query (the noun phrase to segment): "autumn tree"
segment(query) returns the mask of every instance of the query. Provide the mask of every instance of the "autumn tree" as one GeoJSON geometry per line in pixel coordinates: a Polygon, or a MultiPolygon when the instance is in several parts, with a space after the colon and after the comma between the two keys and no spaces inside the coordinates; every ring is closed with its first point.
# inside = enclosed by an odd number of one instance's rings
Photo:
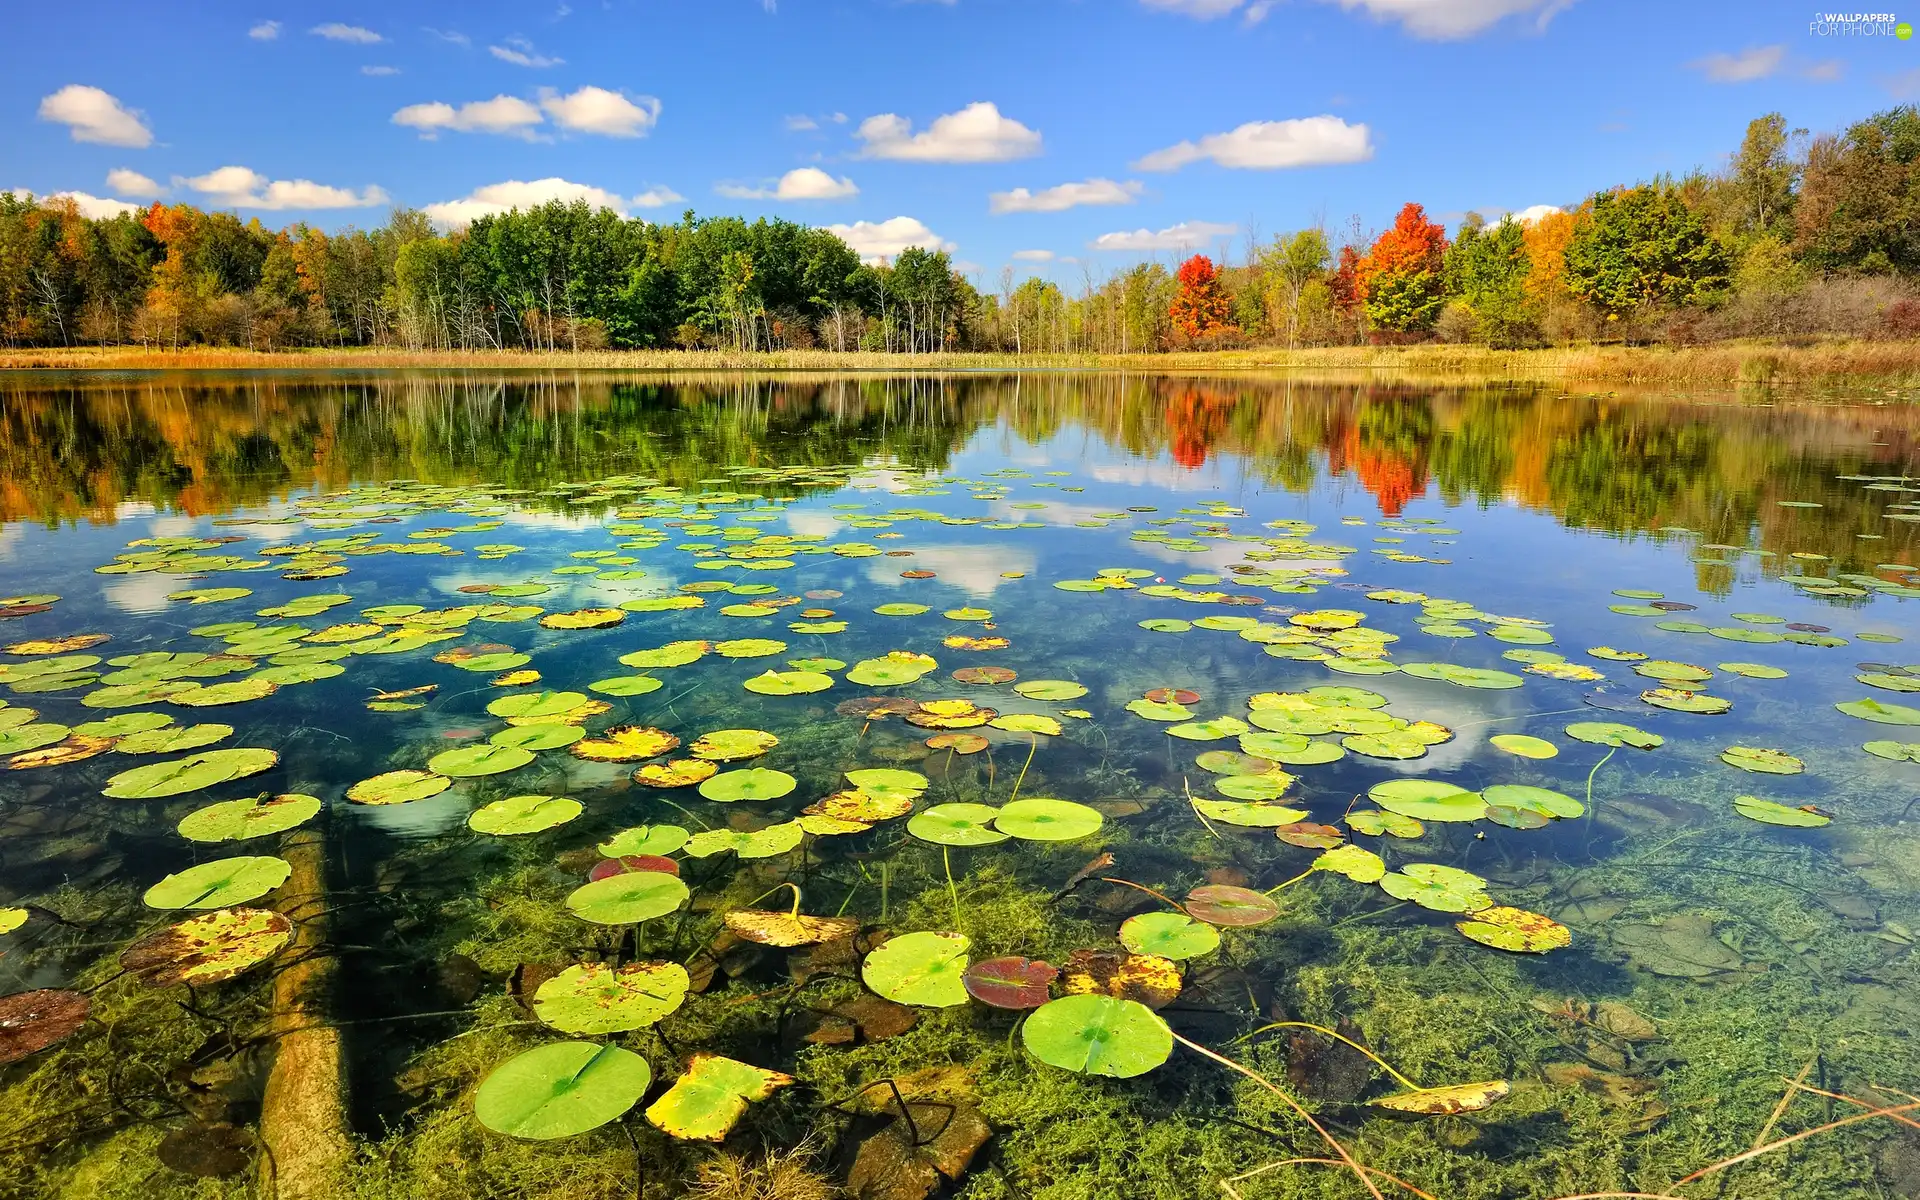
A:
{"type": "Polygon", "coordinates": [[[1196,254],[1181,265],[1175,275],[1179,291],[1169,309],[1169,316],[1175,327],[1189,340],[1199,340],[1233,331],[1230,302],[1220,282],[1218,269],[1209,257],[1196,254]]]}
{"type": "Polygon", "coordinates": [[[1399,333],[1420,332],[1431,328],[1445,302],[1443,267],[1447,244],[1444,227],[1429,221],[1422,205],[1410,202],[1401,209],[1392,227],[1380,235],[1358,265],[1356,285],[1373,328],[1399,333]]]}
{"type": "Polygon", "coordinates": [[[1587,218],[1578,224],[1565,250],[1565,276],[1571,292],[1613,318],[1656,307],[1707,302],[1719,297],[1729,281],[1726,249],[1710,235],[1703,220],[1669,187],[1644,185],[1593,196],[1587,218]]]}

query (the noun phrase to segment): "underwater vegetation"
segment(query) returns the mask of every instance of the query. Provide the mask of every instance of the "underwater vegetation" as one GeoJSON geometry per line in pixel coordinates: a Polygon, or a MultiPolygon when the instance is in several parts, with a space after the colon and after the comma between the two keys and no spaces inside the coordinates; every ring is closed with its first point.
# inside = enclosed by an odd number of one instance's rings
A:
{"type": "MultiPolygon", "coordinates": [[[[1605,540],[1519,508],[1350,489],[1335,471],[1299,492],[1264,490],[1256,457],[1232,487],[1064,430],[941,453],[796,455],[735,417],[704,473],[595,470],[570,479],[348,480],[201,516],[31,532],[10,543],[0,635],[0,1197],[242,1197],[1177,1198],[1919,1197],[1920,663],[1906,663],[1920,567],[1885,548],[1911,524],[1920,477],[1844,437],[1820,482],[1735,530],[1665,527],[1658,541],[1605,540]],[[1844,504],[1859,532],[1842,559],[1825,506],[1844,504]]],[[[1371,453],[1438,454],[1436,428],[1364,409],[1371,453]]],[[[657,458],[696,467],[715,433],[693,396],[657,458]]],[[[1617,446],[1609,467],[1627,487],[1642,464],[1617,446]]]]}

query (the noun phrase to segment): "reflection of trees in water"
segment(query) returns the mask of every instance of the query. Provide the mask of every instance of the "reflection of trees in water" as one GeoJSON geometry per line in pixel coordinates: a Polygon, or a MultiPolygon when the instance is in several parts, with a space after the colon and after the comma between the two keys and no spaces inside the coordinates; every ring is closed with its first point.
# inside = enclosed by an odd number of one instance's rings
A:
{"type": "Polygon", "coordinates": [[[193,513],[216,513],[311,487],[338,488],[357,480],[412,478],[445,483],[484,482],[534,493],[527,502],[563,506],[564,498],[536,494],[558,482],[632,473],[693,489],[738,467],[841,464],[882,459],[935,470],[982,431],[1034,443],[1088,436],[1115,450],[1196,470],[1226,455],[1271,486],[1302,492],[1330,474],[1356,477],[1388,516],[1431,491],[1450,504],[1510,501],[1554,514],[1571,526],[1627,536],[1684,526],[1706,541],[1826,554],[1844,566],[1908,560],[1916,541],[1913,526],[1881,518],[1889,493],[1870,493],[1836,475],[1914,472],[1920,411],[1910,407],[1745,406],[1568,397],[1546,388],[1304,384],[1285,380],[1070,374],[919,377],[407,373],[316,376],[17,377],[0,385],[0,516],[11,519],[107,518],[129,501],[193,513]],[[1819,500],[1821,510],[1780,508],[1779,500],[1819,500]]]}

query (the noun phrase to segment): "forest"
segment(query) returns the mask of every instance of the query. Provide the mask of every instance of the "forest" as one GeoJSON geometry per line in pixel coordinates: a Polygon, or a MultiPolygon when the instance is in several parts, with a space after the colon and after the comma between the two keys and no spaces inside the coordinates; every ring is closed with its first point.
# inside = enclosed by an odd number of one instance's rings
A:
{"type": "Polygon", "coordinates": [[[1075,285],[1039,278],[968,279],[943,252],[914,248],[885,263],[867,263],[833,233],[784,220],[685,216],[670,226],[560,202],[478,218],[464,228],[440,231],[420,212],[396,208],[382,227],[328,232],[302,222],[277,231],[233,213],[156,203],[142,213],[90,220],[66,200],[0,192],[0,345],[284,348],[377,346],[419,350],[593,350],[643,348],[920,352],[1097,353],[1444,342],[1504,348],[1589,343],[1688,345],[1734,339],[1913,338],[1920,327],[1920,109],[1903,105],[1838,131],[1809,136],[1775,113],[1753,120],[1723,167],[1600,190],[1575,207],[1526,220],[1465,217],[1453,234],[1411,202],[1382,233],[1355,217],[1340,231],[1317,227],[1249,239],[1229,261],[1142,262],[1075,285]]]}

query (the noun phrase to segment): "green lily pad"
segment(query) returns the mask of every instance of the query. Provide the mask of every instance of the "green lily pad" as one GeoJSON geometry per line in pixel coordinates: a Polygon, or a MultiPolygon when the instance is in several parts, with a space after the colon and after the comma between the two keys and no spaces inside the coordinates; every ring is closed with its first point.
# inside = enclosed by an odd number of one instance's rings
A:
{"type": "Polygon", "coordinates": [[[217,743],[233,735],[235,729],[227,724],[205,723],[184,727],[171,727],[145,730],[127,735],[115,744],[114,752],[128,754],[154,754],[177,753],[198,749],[217,743]]]}
{"type": "Polygon", "coordinates": [[[1088,689],[1077,682],[1045,679],[1022,681],[1014,685],[1014,691],[1024,697],[1038,701],[1061,702],[1079,698],[1088,694],[1088,689]]]}
{"type": "Polygon", "coordinates": [[[1733,803],[1734,809],[1740,815],[1759,822],[1780,826],[1808,828],[1822,827],[1831,823],[1832,818],[1828,815],[1803,808],[1791,807],[1750,796],[1738,796],[1733,803]]]}
{"type": "Polygon", "coordinates": [[[1312,869],[1335,873],[1362,884],[1377,883],[1386,873],[1384,861],[1377,853],[1349,844],[1326,850],[1313,861],[1312,869]]]}
{"type": "Polygon", "coordinates": [[[291,874],[291,866],[284,859],[264,856],[241,856],[222,859],[192,867],[164,878],[144,892],[143,901],[148,907],[158,909],[214,909],[246,904],[267,894],[282,885],[291,874]]]}
{"type": "Polygon", "coordinates": [[[1399,779],[1380,782],[1369,789],[1368,796],[1383,809],[1403,816],[1425,821],[1448,822],[1467,822],[1480,819],[1486,815],[1486,802],[1481,795],[1448,783],[1432,780],[1399,779]]]}
{"type": "Polygon", "coordinates": [[[620,697],[635,697],[649,694],[660,689],[664,683],[660,680],[647,675],[613,677],[596,681],[588,685],[588,690],[599,694],[620,697]]]}
{"type": "Polygon", "coordinates": [[[535,757],[532,752],[513,746],[498,745],[490,742],[460,747],[434,756],[427,764],[428,771],[454,778],[473,778],[494,775],[518,769],[532,763],[535,757]]]}
{"type": "Polygon", "coordinates": [[[1040,1061],[1075,1073],[1122,1078],[1139,1076],[1163,1064],[1172,1053],[1172,1034],[1164,1020],[1138,1001],[1092,994],[1062,996],[1032,1011],[1021,1027],[1024,1046],[1040,1061]]]}
{"type": "Polygon", "coordinates": [[[702,858],[731,851],[743,859],[758,859],[774,857],[797,848],[802,842],[805,830],[798,821],[789,821],[753,831],[713,830],[693,835],[683,849],[689,857],[702,858]]]}
{"type": "Polygon", "coordinates": [[[1221,794],[1236,800],[1249,801],[1266,801],[1277,800],[1286,793],[1296,781],[1294,776],[1278,770],[1271,770],[1252,774],[1225,776],[1214,780],[1214,786],[1221,794]]]}
{"type": "Polygon", "coordinates": [[[452,784],[451,778],[428,771],[414,770],[398,770],[384,773],[361,781],[349,788],[346,795],[349,802],[371,805],[395,805],[429,798],[445,792],[452,784]]]}
{"type": "Polygon", "coordinates": [[[66,740],[73,731],[69,726],[52,723],[33,723],[20,725],[0,731],[0,755],[12,755],[40,749],[66,740]]]}
{"type": "Polygon", "coordinates": [[[923,614],[930,611],[930,606],[922,604],[903,602],[897,602],[880,605],[873,610],[877,615],[896,617],[914,616],[923,614]]]}
{"type": "Polygon", "coordinates": [[[1560,819],[1579,817],[1586,811],[1583,803],[1558,791],[1530,785],[1496,784],[1482,789],[1481,796],[1490,809],[1495,807],[1535,812],[1544,817],[1560,819]]]}
{"type": "Polygon", "coordinates": [[[171,797],[259,774],[278,764],[280,758],[275,751],[253,748],[236,748],[209,751],[184,758],[140,766],[112,776],[103,791],[107,797],[127,799],[149,799],[171,797]]]}
{"type": "Polygon", "coordinates": [[[1838,710],[1848,715],[1881,724],[1908,726],[1920,725],[1920,709],[1898,705],[1884,704],[1872,698],[1836,704],[1838,710]]]}
{"type": "Polygon", "coordinates": [[[1537,737],[1519,734],[1500,734],[1490,738],[1490,744],[1508,753],[1521,757],[1538,760],[1556,757],[1560,751],[1554,743],[1537,737]]]}
{"type": "Polygon", "coordinates": [[[1801,774],[1806,767],[1803,761],[1781,750],[1740,746],[1732,746],[1722,751],[1720,756],[1723,762],[1750,772],[1783,775],[1801,774]]]}
{"type": "Polygon", "coordinates": [[[466,824],[476,832],[499,836],[529,835],[562,825],[578,817],[585,810],[579,801],[570,798],[539,795],[511,796],[488,804],[471,813],[466,824]]]}
{"type": "Polygon", "coordinates": [[[1395,898],[1435,911],[1471,914],[1493,906],[1491,900],[1484,892],[1485,880],[1468,872],[1438,864],[1412,863],[1399,872],[1390,872],[1380,879],[1380,888],[1395,898]]]}
{"type": "Polygon", "coordinates": [[[120,956],[121,965],[149,987],[167,987],[182,983],[203,985],[231,980],[272,958],[293,939],[293,924],[282,914],[261,909],[232,908],[204,913],[149,935],[133,943],[120,956]]]}
{"type": "Polygon", "coordinates": [[[794,1077],[714,1054],[702,1053],[694,1055],[687,1073],[645,1110],[646,1119],[675,1139],[722,1142],[747,1109],[749,1102],[767,1099],[776,1089],[793,1084],[794,1077]]]}
{"type": "Polygon", "coordinates": [[[764,768],[749,768],[724,772],[711,777],[700,784],[698,790],[704,798],[718,802],[759,801],[775,800],[790,794],[798,783],[792,776],[780,771],[764,768]]]}
{"type": "Polygon", "coordinates": [[[567,747],[581,740],[586,733],[582,727],[569,724],[548,723],[515,726],[495,732],[488,739],[491,745],[527,751],[542,751],[567,747]]]}
{"type": "Polygon", "coordinates": [[[481,1125],[492,1131],[528,1140],[550,1140],[584,1133],[618,1119],[635,1106],[651,1084],[651,1072],[644,1057],[616,1046],[577,1041],[547,1044],[516,1056],[490,1073],[474,1095],[474,1113],[481,1125]]]}
{"type": "Polygon", "coordinates": [[[1438,680],[1469,688],[1489,690],[1504,690],[1522,687],[1524,680],[1521,676],[1493,669],[1461,667],[1450,663],[1402,663],[1402,673],[1418,678],[1438,680]]]}
{"type": "Polygon", "coordinates": [[[569,967],[540,984],[532,1003],[534,1015],[552,1028],[569,1034],[600,1035],[624,1032],[651,1026],[680,1008],[689,990],[690,979],[685,967],[673,962],[638,962],[615,968],[603,963],[584,963],[569,967]]]}
{"type": "Polygon", "coordinates": [[[1662,736],[1616,722],[1576,722],[1565,727],[1564,733],[1577,741],[1616,748],[1621,747],[1649,750],[1663,746],[1665,740],[1662,736]]]}
{"type": "Polygon", "coordinates": [[[1148,720],[1167,722],[1178,722],[1190,720],[1194,715],[1188,708],[1178,703],[1153,701],[1142,698],[1132,701],[1126,705],[1127,710],[1148,720]]]}
{"type": "Polygon", "coordinates": [[[690,837],[689,830],[669,825],[636,826],[616,834],[596,847],[599,853],[609,858],[632,856],[666,856],[682,848],[690,837]]]}
{"type": "Polygon", "coordinates": [[[1250,727],[1244,722],[1232,717],[1221,717],[1205,721],[1191,722],[1170,726],[1165,731],[1169,736],[1192,741],[1214,741],[1247,733],[1250,727]]]}
{"type": "Polygon", "coordinates": [[[1098,810],[1074,802],[1049,798],[1029,798],[1015,801],[1002,807],[995,821],[995,828],[1016,838],[1034,841],[1068,841],[1091,835],[1103,825],[1104,818],[1098,810]]]}
{"type": "Polygon", "coordinates": [[[900,1003],[928,1007],[951,1007],[965,1004],[968,999],[962,976],[968,964],[969,938],[958,933],[916,932],[893,937],[867,956],[861,967],[861,977],[869,988],[886,998],[900,1003]]]}
{"type": "Polygon", "coordinates": [[[746,680],[743,686],[749,691],[764,695],[783,696],[813,693],[826,690],[833,685],[832,677],[823,673],[804,671],[770,672],[746,680]]]}
{"type": "Polygon", "coordinates": [[[541,691],[511,694],[492,701],[486,709],[489,714],[504,719],[547,718],[558,717],[573,712],[588,702],[588,697],[577,691],[541,691]]]}
{"type": "Polygon", "coordinates": [[[1867,743],[1862,747],[1866,752],[1880,758],[1896,761],[1920,762],[1920,743],[1901,743],[1890,740],[1879,740],[1867,743]]]}
{"type": "Polygon", "coordinates": [[[1119,940],[1124,947],[1134,954],[1150,954],[1175,961],[1182,961],[1210,953],[1219,946],[1220,936],[1214,927],[1194,920],[1185,914],[1176,912],[1152,912],[1136,915],[1123,922],[1119,931],[1119,940]]]}
{"type": "Polygon", "coordinates": [[[678,910],[691,896],[687,885],[676,875],[664,872],[638,871],[617,874],[584,885],[567,896],[566,907],[578,917],[597,924],[610,925],[632,924],[666,915],[678,910]]]}
{"type": "Polygon", "coordinates": [[[1192,801],[1194,809],[1207,819],[1238,827],[1251,828],[1274,828],[1294,824],[1306,818],[1308,814],[1302,810],[1279,805],[1254,801],[1224,801],[1196,798],[1192,801]]]}
{"type": "Polygon", "coordinates": [[[883,657],[863,660],[850,669],[845,676],[847,681],[865,686],[903,686],[917,681],[929,672],[937,669],[937,662],[930,656],[915,653],[895,651],[883,657]]]}
{"type": "Polygon", "coordinates": [[[1408,760],[1422,757],[1427,753],[1428,743],[1418,736],[1404,731],[1395,731],[1376,734],[1360,734],[1345,736],[1341,743],[1349,751],[1369,757],[1390,760],[1408,760]]]}
{"type": "MultiPolygon", "coordinates": [[[[72,732],[80,736],[124,738],[130,735],[164,728],[174,724],[174,718],[167,714],[148,712],[131,712],[117,714],[103,720],[84,723],[74,726],[72,732]]],[[[26,719],[11,724],[23,724],[32,718],[31,710],[11,710],[23,713],[26,719]]],[[[0,728],[10,727],[10,723],[0,718],[0,728]]]]}
{"type": "Polygon", "coordinates": [[[1701,715],[1715,715],[1724,714],[1732,708],[1732,703],[1724,698],[1711,696],[1704,693],[1684,691],[1672,688],[1659,688],[1640,693],[1642,701],[1653,706],[1679,712],[1701,715]]]}
{"type": "Polygon", "coordinates": [[[284,832],[308,821],[321,811],[322,800],[297,793],[276,796],[234,800],[208,806],[190,814],[179,823],[178,832],[188,839],[201,842],[216,842],[242,840],[284,832]]]}
{"type": "Polygon", "coordinates": [[[1006,841],[1010,835],[990,827],[990,823],[999,815],[1000,810],[991,806],[972,803],[949,803],[934,806],[916,813],[907,822],[908,833],[923,841],[945,846],[984,846],[1006,841]]]}
{"type": "Polygon", "coordinates": [[[1359,810],[1348,813],[1345,819],[1349,827],[1356,832],[1371,836],[1391,836],[1407,839],[1424,836],[1425,829],[1421,822],[1405,815],[1377,810],[1359,810]]]}

